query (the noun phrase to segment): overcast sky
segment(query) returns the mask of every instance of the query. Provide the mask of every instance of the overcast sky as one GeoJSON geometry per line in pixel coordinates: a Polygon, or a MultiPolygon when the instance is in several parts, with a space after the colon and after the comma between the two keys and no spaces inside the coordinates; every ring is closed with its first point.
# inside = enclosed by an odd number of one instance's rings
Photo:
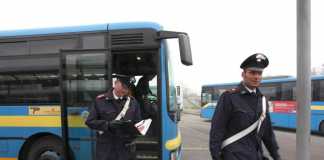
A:
{"type": "MultiPolygon", "coordinates": [[[[103,23],[137,21],[151,21],[159,23],[164,26],[165,30],[182,31],[186,32],[190,35],[194,62],[194,66],[189,67],[185,67],[174,64],[176,79],[198,91],[202,84],[208,84],[241,81],[241,74],[240,63],[248,56],[257,52],[263,53],[267,55],[270,61],[270,65],[264,72],[264,76],[287,75],[296,75],[296,0],[215,0],[185,1],[165,0],[161,1],[151,0],[107,0],[103,1],[93,0],[89,1],[57,0],[53,1],[45,0],[30,0],[26,1],[10,0],[5,1],[1,1],[0,20],[0,30],[6,30],[32,28],[79,25],[103,23]]],[[[324,0],[314,0],[312,3],[312,67],[317,67],[324,63],[324,56],[322,40],[324,36],[323,10],[324,6],[324,0]]],[[[173,55],[175,59],[179,57],[178,53],[177,55],[173,55]]],[[[174,63],[181,63],[177,61],[174,63]]]]}

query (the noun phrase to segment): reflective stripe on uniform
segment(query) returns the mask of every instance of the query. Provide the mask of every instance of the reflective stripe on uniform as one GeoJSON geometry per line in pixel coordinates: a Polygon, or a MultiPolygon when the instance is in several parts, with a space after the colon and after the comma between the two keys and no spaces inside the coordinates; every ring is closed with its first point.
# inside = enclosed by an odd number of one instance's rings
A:
{"type": "Polygon", "coordinates": [[[255,129],[257,128],[258,133],[259,131],[259,130],[264,119],[265,119],[266,114],[266,99],[263,95],[262,100],[262,112],[259,119],[247,128],[232,136],[226,139],[222,142],[221,149],[222,149],[228,145],[242,138],[247,135],[255,129]]]}

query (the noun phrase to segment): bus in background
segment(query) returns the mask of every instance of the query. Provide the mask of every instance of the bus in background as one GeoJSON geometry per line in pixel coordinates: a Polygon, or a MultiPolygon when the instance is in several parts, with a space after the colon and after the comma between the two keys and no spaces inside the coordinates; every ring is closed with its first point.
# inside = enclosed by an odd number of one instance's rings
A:
{"type": "Polygon", "coordinates": [[[12,31],[0,31],[0,160],[41,160],[45,159],[54,160],[60,159],[79,160],[94,160],[96,132],[86,127],[84,121],[88,114],[88,110],[96,96],[105,92],[112,87],[113,75],[118,74],[133,76],[142,76],[146,74],[153,74],[157,75],[154,81],[156,100],[159,110],[157,121],[158,126],[154,126],[157,134],[146,136],[139,136],[134,142],[135,146],[131,153],[138,160],[155,160],[159,159],[166,160],[175,160],[181,158],[181,137],[177,123],[180,110],[177,104],[177,89],[173,81],[170,52],[168,45],[169,38],[177,38],[179,42],[181,61],[184,65],[191,65],[192,61],[188,34],[180,32],[163,31],[159,24],[148,22],[120,23],[66,27],[20,30],[12,31]]]}
{"type": "MultiPolygon", "coordinates": [[[[271,119],[273,126],[291,129],[296,129],[296,114],[297,110],[296,99],[296,78],[290,77],[285,78],[279,78],[263,80],[260,87],[261,92],[266,96],[269,101],[270,107],[270,113],[271,119]]],[[[311,91],[312,95],[311,110],[311,132],[318,132],[324,134],[324,76],[312,76],[312,86],[311,91]]],[[[230,84],[207,85],[203,86],[202,95],[202,101],[204,105],[201,110],[202,117],[206,119],[211,119],[215,110],[215,105],[208,105],[212,103],[216,103],[221,93],[228,89],[236,87],[239,83],[234,83],[230,84]]]]}
{"type": "Polygon", "coordinates": [[[239,83],[225,83],[223,84],[204,85],[202,86],[201,95],[201,106],[200,117],[209,120],[211,120],[213,116],[218,100],[221,94],[227,90],[231,89],[236,87],[239,83]]]}

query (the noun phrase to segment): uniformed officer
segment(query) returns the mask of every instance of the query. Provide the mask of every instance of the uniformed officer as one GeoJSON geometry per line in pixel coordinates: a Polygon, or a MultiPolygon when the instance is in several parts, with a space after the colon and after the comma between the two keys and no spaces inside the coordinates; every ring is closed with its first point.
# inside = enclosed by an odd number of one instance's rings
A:
{"type": "Polygon", "coordinates": [[[281,160],[278,151],[279,148],[276,141],[268,111],[268,103],[266,103],[266,108],[264,112],[265,117],[260,124],[260,128],[257,127],[243,137],[227,145],[221,144],[227,139],[251,126],[253,124],[258,120],[263,112],[262,105],[262,94],[258,88],[261,82],[263,69],[267,67],[269,62],[267,58],[264,54],[258,53],[250,56],[244,60],[240,67],[243,69],[242,76],[243,80],[237,88],[224,92],[219,99],[212,121],[210,133],[210,150],[213,160],[217,160],[221,159],[228,160],[263,160],[268,158],[263,156],[262,145],[262,141],[263,141],[271,156],[275,160],[281,160]]]}
{"type": "Polygon", "coordinates": [[[150,91],[149,83],[155,76],[155,74],[146,74],[148,75],[143,75],[139,80],[136,86],[135,93],[135,97],[136,99],[139,103],[141,107],[141,110],[142,116],[144,119],[148,118],[152,118],[152,116],[156,115],[157,111],[156,105],[151,105],[149,98],[152,97],[156,98],[155,94],[154,96],[151,90],[150,91]]]}
{"type": "Polygon", "coordinates": [[[159,122],[158,123],[157,117],[158,119],[158,108],[156,103],[157,97],[156,99],[156,95],[154,95],[150,89],[149,83],[155,76],[155,74],[145,74],[147,75],[142,75],[144,76],[140,78],[136,86],[135,95],[136,101],[137,99],[139,103],[141,108],[141,115],[143,119],[148,119],[148,118],[152,119],[152,123],[146,134],[146,135],[150,136],[154,136],[158,135],[158,129],[155,127],[157,127],[159,122]]]}
{"type": "Polygon", "coordinates": [[[129,88],[131,84],[130,77],[124,76],[119,76],[115,82],[114,88],[106,93],[97,96],[93,107],[91,108],[90,113],[86,121],[86,124],[88,127],[97,131],[96,154],[96,160],[128,160],[130,157],[129,149],[126,147],[134,138],[136,133],[132,132],[134,128],[132,128],[134,123],[141,120],[140,109],[137,101],[132,97],[128,96],[129,88]]]}

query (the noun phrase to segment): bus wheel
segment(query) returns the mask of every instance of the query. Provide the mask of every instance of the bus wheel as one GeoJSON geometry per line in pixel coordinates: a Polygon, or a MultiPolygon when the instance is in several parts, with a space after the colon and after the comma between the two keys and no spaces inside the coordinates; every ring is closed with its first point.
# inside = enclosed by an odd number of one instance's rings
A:
{"type": "Polygon", "coordinates": [[[35,141],[31,146],[27,156],[27,160],[62,160],[64,159],[63,154],[63,144],[61,140],[55,137],[51,136],[45,136],[35,141]]]}
{"type": "Polygon", "coordinates": [[[323,120],[320,124],[320,125],[319,129],[320,133],[324,135],[324,122],[323,120]]]}

